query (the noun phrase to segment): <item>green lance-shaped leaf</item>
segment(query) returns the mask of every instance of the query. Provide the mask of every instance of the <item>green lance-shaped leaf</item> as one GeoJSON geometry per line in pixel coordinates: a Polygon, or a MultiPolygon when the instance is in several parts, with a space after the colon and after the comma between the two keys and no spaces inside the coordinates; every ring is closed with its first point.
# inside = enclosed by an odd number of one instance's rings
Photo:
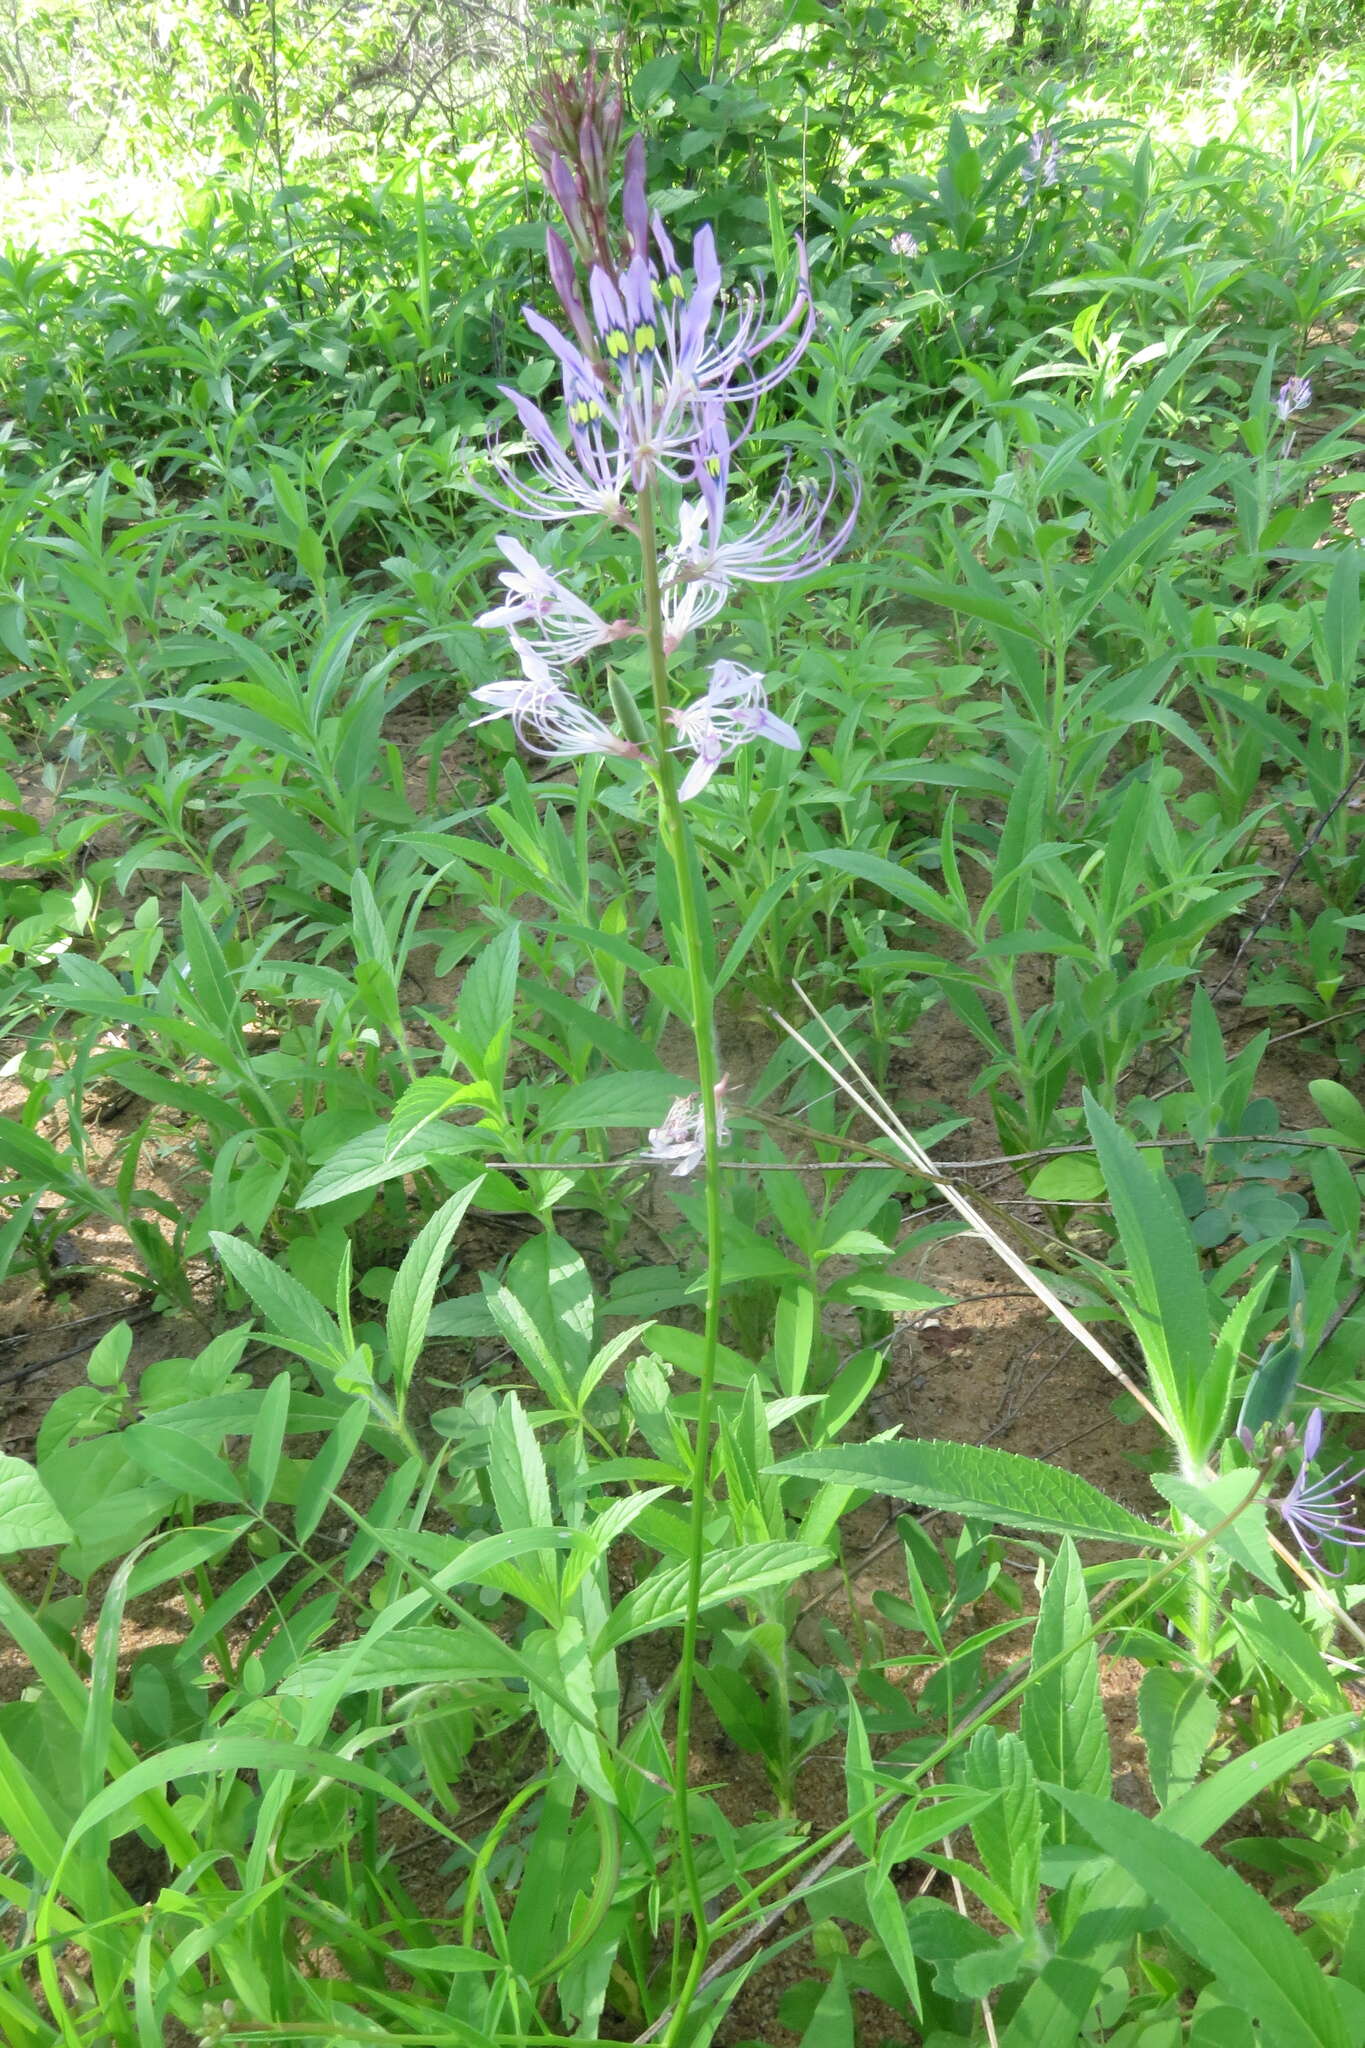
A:
{"type": "Polygon", "coordinates": [[[436,1289],[450,1243],[482,1181],[477,1178],[452,1196],[423,1227],[406,1254],[395,1277],[388,1301],[386,1327],[389,1360],[400,1411],[404,1406],[411,1374],[423,1347],[436,1289]]]}
{"type": "MultiPolygon", "coordinates": [[[[702,1610],[728,1600],[739,1600],[824,1567],[829,1562],[829,1551],[806,1544],[774,1542],[742,1546],[708,1557],[703,1563],[699,1606],[702,1610]]],[[[598,1656],[637,1635],[677,1624],[686,1612],[689,1568],[686,1563],[657,1570],[618,1604],[597,1641],[593,1654],[598,1656]]]]}
{"type": "Polygon", "coordinates": [[[1046,1534],[1170,1547],[1172,1539],[1075,1475],[1028,1457],[991,1448],[923,1440],[873,1443],[802,1454],[776,1465],[775,1470],[881,1493],[973,1519],[1046,1534]]]}
{"type": "Polygon", "coordinates": [[[1135,1333],[1144,1353],[1155,1395],[1189,1458],[1202,1462],[1214,1444],[1225,1408],[1230,1367],[1214,1375],[1207,1300],[1190,1231],[1169,1181],[1148,1168],[1134,1142],[1087,1092],[1084,1110],[1104,1175],[1129,1274],[1135,1333]]]}
{"type": "MultiPolygon", "coordinates": [[[[1070,1789],[1100,1795],[1109,1793],[1111,1774],[1109,1744],[1100,1690],[1098,1664],[1079,1555],[1069,1537],[1063,1542],[1044,1591],[1034,1635],[1030,1683],[1021,1701],[1021,1734],[1038,1776],[1070,1789]]],[[[1063,1818],[1056,1837],[1064,1843],[1074,1832],[1063,1818]]]]}
{"type": "Polygon", "coordinates": [[[1056,1795],[1087,1833],[1166,1913],[1168,1935],[1215,1977],[1221,1996],[1258,2020],[1265,2039],[1280,2048],[1353,2048],[1353,2037],[1348,2031],[1328,1977],[1276,1911],[1224,1864],[1165,1826],[1119,1804],[1074,1788],[1058,1787],[1056,1795]]]}

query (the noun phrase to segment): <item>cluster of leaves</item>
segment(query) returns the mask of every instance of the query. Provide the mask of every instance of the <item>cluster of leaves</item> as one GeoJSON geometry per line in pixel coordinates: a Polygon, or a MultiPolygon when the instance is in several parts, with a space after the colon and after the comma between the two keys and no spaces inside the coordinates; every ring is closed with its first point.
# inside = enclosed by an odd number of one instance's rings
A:
{"type": "MultiPolygon", "coordinates": [[[[759,1792],[740,1814],[715,1786],[690,1803],[716,1967],[678,2015],[680,1852],[666,1781],[696,1416],[698,1201],[643,1216],[629,1148],[681,1092],[678,885],[629,767],[533,777],[464,708],[499,656],[477,630],[503,519],[471,492],[506,380],[536,391],[510,322],[538,235],[519,184],[435,199],[405,172],[370,194],[218,192],[172,250],[104,232],[64,262],[13,253],[0,276],[4,393],[4,1018],[21,1112],[1,1133],[0,1271],[52,1273],[55,1242],[95,1216],[123,1229],[135,1282],[192,1309],[213,1272],[232,1328],[132,1380],[126,1327],[105,1338],[24,1459],[0,1461],[0,1538],[10,1552],[55,1546],[64,1589],[0,1604],[35,1683],[0,1715],[0,1821],[13,1841],[0,2017],[16,2048],[287,2028],[307,2039],[708,2040],[759,1960],[808,1937],[810,1966],[782,2011],[812,2045],[853,2041],[855,1993],[935,2041],[1305,2044],[1365,2039],[1358,1736],[1337,1647],[1350,1613],[1286,1575],[1257,1492],[1277,1454],[1225,1434],[1250,1386],[1271,1422],[1305,1374],[1338,1409],[1359,1403],[1362,1110],[1356,1037],[1360,591],[1357,143],[1297,105],[1284,143],[1249,136],[1179,154],[1048,94],[941,121],[928,57],[810,127],[791,60],[739,79],[673,40],[638,75],[677,228],[708,216],[763,269],[791,262],[784,219],[805,211],[827,321],[795,394],[760,414],[751,448],[759,489],[791,448],[842,446],[865,477],[863,545],[811,591],[756,590],[727,623],[727,649],[781,681],[807,755],[738,762],[693,807],[713,978],[736,1014],[787,1001],[792,974],[879,1080],[897,1076],[927,1014],[974,1042],[996,1135],[1044,1212],[1071,1304],[1131,1329],[1181,1469],[1159,1479],[1170,1517],[1148,1521],[1052,1467],[974,1447],[866,1439],[895,1314],[941,1304],[898,1267],[942,1231],[899,1171],[844,1171],[856,1126],[790,1045],[742,1090],[721,1282],[726,1320],[698,1676],[713,1732],[748,1758],[759,1792]],[[905,1585],[839,1630],[801,1582],[850,1559],[849,1511],[881,1493],[963,1523],[898,1522],[905,1585]],[[1151,1817],[1112,1803],[1099,1643],[1137,1659],[1151,1817]],[[1285,1129],[1263,1067],[1275,1024],[1315,1028],[1317,1126],[1285,1129]],[[1234,1051],[1213,997],[1229,932],[1246,944],[1258,1033],[1234,1051]],[[180,1639],[118,1656],[129,1604],[153,1596],[189,1617],[180,1639]],[[1275,833],[1289,850],[1297,925],[1255,927],[1275,833]],[[847,1820],[813,1842],[803,1772],[843,1767],[847,1820]],[[428,1399],[436,1341],[464,1348],[449,1406],[428,1399]],[[1292,372],[1315,386],[1308,419],[1280,420],[1275,393],[1292,372]],[[1305,1916],[1300,1934],[1228,1866],[1234,1856],[1305,1916]],[[1250,1806],[1254,1825],[1216,1858],[1204,1845],[1250,1806]],[[412,1860],[446,1857],[439,1910],[412,1860]]],[[[590,544],[598,583],[629,575],[609,536],[590,544]]],[[[870,9],[843,24],[855,55],[878,30],[870,9]]]]}

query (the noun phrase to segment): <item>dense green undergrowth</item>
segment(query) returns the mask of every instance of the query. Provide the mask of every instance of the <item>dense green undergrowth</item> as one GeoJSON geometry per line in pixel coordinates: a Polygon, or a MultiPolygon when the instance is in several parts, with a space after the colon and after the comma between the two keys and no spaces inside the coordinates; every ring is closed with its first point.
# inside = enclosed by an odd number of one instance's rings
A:
{"type": "MultiPolygon", "coordinates": [[[[820,323],[799,368],[758,402],[731,496],[751,522],[825,454],[857,468],[863,501],[851,546],[806,581],[736,585],[706,652],[760,673],[802,747],[737,751],[675,824],[670,779],[639,758],[537,761],[469,701],[507,673],[506,645],[478,625],[512,533],[613,618],[636,616],[639,555],[619,523],[529,529],[504,508],[487,436],[519,432],[506,386],[553,409],[555,383],[517,309],[548,310],[539,201],[520,175],[214,190],[169,244],[95,227],[61,255],[11,250],[0,269],[4,758],[0,906],[7,1103],[0,1276],[68,1285],[71,1240],[204,1340],[131,1375],[131,1328],[116,1326],[0,1477],[0,1536],[24,1561],[0,1608],[32,1683],[0,1712],[4,2033],[17,2047],[190,2038],[452,2043],[747,2039],[743,2000],[776,1969],[794,2039],[1217,2048],[1365,2042],[1356,1552],[1348,1496],[1310,1410],[1345,1444],[1361,1400],[1361,1001],[1362,134],[1337,103],[1287,96],[1285,120],[1195,144],[1008,73],[973,109],[924,49],[842,99],[781,62],[730,81],[663,50],[633,80],[655,199],[680,249],[710,220],[730,279],[791,296],[803,226],[820,323]],[[1165,1437],[1144,1515],[1030,1458],[878,1428],[867,1412],[903,1316],[943,1304],[907,1255],[974,1228],[1104,1356],[1165,1437]],[[936,1106],[932,1145],[984,1109],[1036,1222],[1015,1223],[933,1172],[902,1114],[926,1031],[974,1046],[972,1097],[936,1106]],[[798,1623],[814,1574],[851,1566],[849,1514],[879,1494],[960,1519],[897,1522],[905,1588],[798,1623]],[[732,1069],[727,1150],[646,1206],[647,1144],[715,1059],[732,1069]],[[1099,1650],[1138,1660],[1145,1810],[1114,1803],[1099,1650]],[[685,1780],[692,1697],[707,1727],[754,1763],[759,1802],[685,1780]],[[126,1618],[152,1597],[179,1617],[177,1637],[120,1657],[126,1618]],[[1293,1037],[1316,1121],[1288,1115],[1270,1048],[1293,1037]],[[810,1784],[845,1781],[842,1823],[816,1831],[810,1784]]],[[[629,638],[609,650],[615,715],[649,697],[646,657],[629,638]]]]}

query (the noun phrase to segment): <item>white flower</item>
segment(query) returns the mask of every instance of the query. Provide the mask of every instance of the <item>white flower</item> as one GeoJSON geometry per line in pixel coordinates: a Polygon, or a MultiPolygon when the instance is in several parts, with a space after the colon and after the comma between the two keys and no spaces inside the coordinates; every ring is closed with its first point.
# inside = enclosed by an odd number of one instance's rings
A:
{"type": "Polygon", "coordinates": [[[475,699],[494,708],[471,723],[478,726],[506,716],[511,718],[516,735],[529,752],[550,760],[599,753],[639,759],[639,749],[612,731],[570,691],[534,648],[513,632],[509,635],[523,670],[522,676],[485,684],[471,692],[475,699]]]}
{"type": "Polygon", "coordinates": [[[524,643],[547,660],[570,663],[594,648],[631,630],[627,620],[609,624],[512,537],[499,534],[496,544],[513,567],[499,573],[499,580],[509,594],[502,604],[483,613],[474,623],[481,628],[502,628],[511,632],[529,625],[535,629],[522,635],[524,643]]]}
{"type": "MultiPolygon", "coordinates": [[[[704,1123],[701,1114],[699,1096],[695,1095],[674,1099],[662,1126],[648,1132],[649,1143],[643,1157],[658,1163],[671,1163],[673,1177],[684,1177],[692,1172],[705,1158],[704,1123]]],[[[718,1146],[728,1142],[729,1130],[722,1098],[729,1082],[726,1076],[715,1087],[714,1096],[716,1112],[718,1146]]]]}
{"type": "Polygon", "coordinates": [[[792,751],[801,752],[802,741],[794,728],[769,711],[761,675],[729,661],[716,662],[706,694],[685,709],[668,713],[680,739],[680,746],[694,751],[697,757],[678,790],[683,802],[698,794],[707,785],[724,760],[750,741],[761,737],[792,751]]]}

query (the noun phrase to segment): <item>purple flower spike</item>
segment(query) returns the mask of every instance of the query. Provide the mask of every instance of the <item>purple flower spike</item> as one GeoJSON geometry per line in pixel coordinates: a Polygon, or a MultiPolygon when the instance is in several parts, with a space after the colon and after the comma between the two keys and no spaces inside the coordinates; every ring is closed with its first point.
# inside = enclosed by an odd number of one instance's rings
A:
{"type": "Polygon", "coordinates": [[[1365,1529],[1349,1519],[1355,1505],[1354,1496],[1365,1477],[1365,1466],[1351,1471],[1346,1460],[1324,1476],[1310,1482],[1309,1471],[1321,1445],[1325,1425],[1322,1411],[1314,1408],[1305,1429],[1301,1467],[1284,1499],[1272,1502],[1299,1546],[1318,1568],[1332,1577],[1344,1576],[1345,1565],[1335,1571],[1323,1561],[1319,1545],[1331,1542],[1349,1548],[1365,1547],[1365,1529]]]}
{"type": "Polygon", "coordinates": [[[494,707],[472,724],[485,724],[509,716],[519,740],[528,752],[553,761],[591,754],[608,754],[622,758],[641,759],[639,748],[617,735],[564,686],[560,678],[531,646],[513,632],[510,637],[523,671],[521,676],[484,685],[472,691],[476,700],[494,707]]]}
{"type": "Polygon", "coordinates": [[[761,738],[798,753],[803,745],[797,730],[769,711],[762,676],[724,659],[713,666],[711,681],[704,696],[683,710],[668,713],[680,739],[680,747],[695,752],[696,758],[679,789],[680,800],[687,801],[705,788],[724,761],[750,741],[761,738]]]}
{"type": "Polygon", "coordinates": [[[565,450],[538,406],[510,387],[500,387],[515,409],[531,444],[528,460],[539,481],[529,486],[521,483],[504,459],[495,452],[494,467],[512,503],[493,498],[493,502],[545,523],[593,513],[617,524],[626,518],[624,499],[630,483],[630,462],[624,451],[602,429],[610,423],[591,372],[585,364],[582,376],[566,379],[566,395],[571,431],[571,450],[565,450]]]}
{"type": "Polygon", "coordinates": [[[1027,147],[1026,160],[1021,172],[1021,177],[1025,185],[1032,189],[1042,190],[1057,186],[1061,182],[1062,166],[1061,148],[1052,129],[1046,125],[1032,132],[1027,147]]]}
{"type": "Polygon", "coordinates": [[[1280,422],[1287,424],[1290,419],[1310,407],[1313,395],[1311,382],[1306,376],[1292,376],[1282,384],[1276,398],[1275,409],[1280,422]]]}

